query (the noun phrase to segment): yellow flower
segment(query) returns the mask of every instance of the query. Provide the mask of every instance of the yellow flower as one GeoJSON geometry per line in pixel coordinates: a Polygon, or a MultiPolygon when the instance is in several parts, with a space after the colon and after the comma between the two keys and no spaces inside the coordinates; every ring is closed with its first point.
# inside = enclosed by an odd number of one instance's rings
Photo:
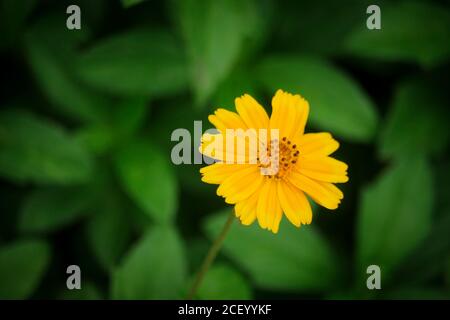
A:
{"type": "Polygon", "coordinates": [[[336,209],[343,198],[343,193],[332,183],[342,183],[348,181],[346,164],[328,156],[338,149],[339,143],[328,133],[304,133],[309,110],[309,103],[299,95],[294,95],[278,90],[272,100],[272,114],[270,119],[262,106],[248,94],[235,98],[236,113],[223,109],[219,109],[207,119],[219,130],[217,134],[204,133],[199,151],[205,155],[218,161],[201,169],[202,181],[212,184],[219,184],[217,194],[225,198],[225,202],[235,205],[235,213],[243,225],[249,225],[257,219],[261,227],[277,234],[283,213],[291,223],[298,227],[302,224],[311,224],[312,212],[307,196],[325,208],[336,209]],[[237,132],[232,141],[228,134],[233,129],[237,132]],[[267,138],[256,133],[267,131],[267,138]],[[256,137],[256,144],[250,143],[251,137],[256,137]],[[244,148],[238,148],[242,143],[246,144],[244,148]]]}

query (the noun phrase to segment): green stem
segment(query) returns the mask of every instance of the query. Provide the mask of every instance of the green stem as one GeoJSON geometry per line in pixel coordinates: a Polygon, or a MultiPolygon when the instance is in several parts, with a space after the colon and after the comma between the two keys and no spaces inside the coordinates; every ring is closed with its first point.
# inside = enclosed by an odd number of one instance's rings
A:
{"type": "Polygon", "coordinates": [[[209,268],[216,257],[224,241],[234,219],[235,219],[234,210],[229,216],[222,230],[210,248],[207,255],[204,260],[191,288],[188,295],[187,294],[187,299],[190,300],[194,298],[200,285],[202,282],[209,268]]]}

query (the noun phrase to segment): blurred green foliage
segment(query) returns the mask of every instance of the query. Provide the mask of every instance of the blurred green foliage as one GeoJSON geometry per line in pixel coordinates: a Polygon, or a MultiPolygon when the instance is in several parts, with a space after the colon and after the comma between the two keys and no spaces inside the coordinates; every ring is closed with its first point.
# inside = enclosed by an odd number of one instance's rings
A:
{"type": "Polygon", "coordinates": [[[173,165],[170,158],[172,130],[183,127],[193,133],[193,120],[203,120],[203,130],[209,129],[206,116],[218,106],[233,110],[235,97],[248,92],[267,107],[274,92],[279,88],[304,95],[312,107],[306,131],[330,131],[342,144],[335,156],[349,164],[350,182],[342,186],[345,198],[340,208],[333,213],[315,206],[313,224],[298,229],[284,221],[277,236],[255,226],[245,227],[234,222],[221,252],[196,295],[201,299],[303,298],[347,299],[450,298],[450,164],[449,159],[450,7],[443,1],[381,1],[382,30],[366,29],[368,1],[180,0],[157,1],[127,0],[75,1],[81,7],[82,30],[66,29],[66,9],[73,1],[0,0],[0,103],[0,298],[105,299],[160,299],[183,298],[213,238],[219,232],[230,210],[215,193],[215,187],[200,182],[199,165],[173,165]],[[75,263],[82,269],[82,291],[69,291],[66,287],[66,268],[75,263]],[[382,269],[382,290],[369,291],[366,287],[366,268],[375,263],[382,269]]]}

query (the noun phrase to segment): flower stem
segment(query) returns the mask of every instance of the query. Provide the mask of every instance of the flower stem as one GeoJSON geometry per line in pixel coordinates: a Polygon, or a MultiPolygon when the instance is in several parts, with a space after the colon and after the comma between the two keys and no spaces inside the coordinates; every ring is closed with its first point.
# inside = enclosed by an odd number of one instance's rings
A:
{"type": "Polygon", "coordinates": [[[224,241],[234,219],[235,219],[234,210],[229,216],[222,230],[211,246],[207,254],[207,255],[203,261],[200,269],[187,296],[187,299],[190,300],[194,298],[200,285],[202,282],[209,268],[216,257],[224,241]]]}

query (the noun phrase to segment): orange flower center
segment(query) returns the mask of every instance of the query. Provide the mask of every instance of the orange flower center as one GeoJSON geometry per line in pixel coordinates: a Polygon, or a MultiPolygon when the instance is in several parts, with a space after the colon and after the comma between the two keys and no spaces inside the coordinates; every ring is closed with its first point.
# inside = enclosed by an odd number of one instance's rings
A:
{"type": "Polygon", "coordinates": [[[291,142],[287,137],[283,137],[279,143],[277,138],[270,141],[270,146],[266,147],[266,154],[261,156],[257,158],[258,166],[263,169],[264,174],[270,179],[271,178],[279,179],[284,177],[298,161],[299,151],[296,145],[291,142]]]}

